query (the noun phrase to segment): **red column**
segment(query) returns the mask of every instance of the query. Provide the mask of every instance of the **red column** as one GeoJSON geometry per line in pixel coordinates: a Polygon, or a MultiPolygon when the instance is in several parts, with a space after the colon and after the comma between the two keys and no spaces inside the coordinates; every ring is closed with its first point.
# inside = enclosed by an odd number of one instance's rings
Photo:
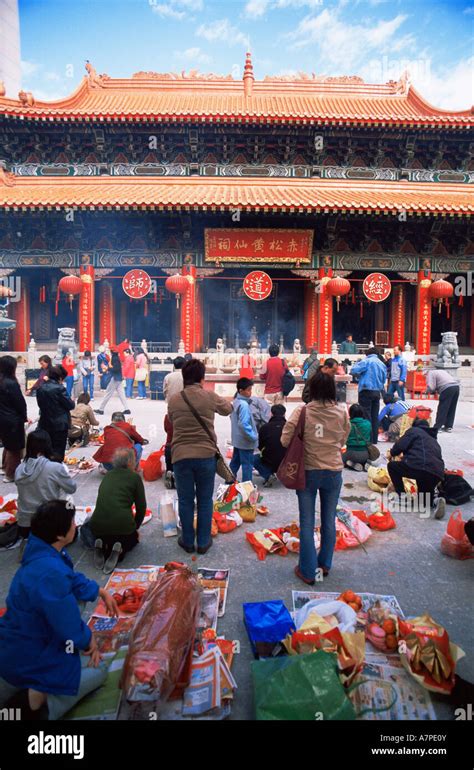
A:
{"type": "Polygon", "coordinates": [[[184,342],[185,352],[190,353],[195,352],[196,346],[196,268],[192,265],[182,267],[182,274],[188,278],[189,285],[186,292],[182,297],[181,302],[180,335],[184,342]]]}
{"type": "Polygon", "coordinates": [[[82,286],[79,303],[79,347],[81,353],[87,350],[94,351],[94,268],[91,264],[80,268],[80,274],[82,286]]]}
{"type": "Polygon", "coordinates": [[[12,349],[15,351],[26,351],[28,347],[30,339],[30,293],[27,279],[21,276],[21,292],[19,301],[11,304],[8,308],[12,308],[12,315],[16,322],[16,326],[12,333],[12,349]]]}
{"type": "Polygon", "coordinates": [[[405,343],[405,314],[406,310],[405,303],[405,288],[404,284],[396,284],[392,291],[391,306],[391,346],[398,345],[403,347],[405,343]]]}
{"type": "Polygon", "coordinates": [[[318,353],[325,355],[330,355],[332,347],[332,326],[333,304],[333,297],[327,292],[326,285],[332,276],[333,272],[332,268],[319,268],[318,275],[320,282],[320,291],[318,294],[319,299],[318,322],[318,353]]]}
{"type": "Polygon", "coordinates": [[[418,275],[417,304],[416,310],[417,316],[416,349],[417,355],[430,355],[431,328],[431,300],[429,292],[431,281],[431,274],[429,271],[419,270],[418,275]]]}
{"type": "Polygon", "coordinates": [[[305,346],[307,352],[313,346],[317,345],[318,337],[318,315],[317,311],[318,307],[318,300],[314,285],[310,282],[305,283],[304,306],[305,328],[305,346]]]}
{"type": "Polygon", "coordinates": [[[115,344],[114,313],[114,300],[112,287],[111,283],[102,280],[100,284],[100,303],[99,326],[99,343],[102,344],[106,338],[112,346],[115,344]]]}

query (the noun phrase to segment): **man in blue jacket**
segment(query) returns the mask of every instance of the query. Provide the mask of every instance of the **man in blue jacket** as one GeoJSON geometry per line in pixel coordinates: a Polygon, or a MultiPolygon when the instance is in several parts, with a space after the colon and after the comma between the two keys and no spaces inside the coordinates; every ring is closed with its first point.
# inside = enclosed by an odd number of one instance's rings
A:
{"type": "Polygon", "coordinates": [[[405,400],[404,390],[407,374],[407,365],[405,360],[403,357],[401,347],[398,345],[394,345],[394,355],[391,360],[390,376],[390,380],[388,392],[391,395],[397,393],[400,400],[405,400]]]}
{"type": "Polygon", "coordinates": [[[42,504],[31,519],[31,531],[20,568],[14,577],[6,600],[7,610],[0,620],[0,704],[21,709],[22,718],[28,720],[46,719],[53,720],[59,719],[83,697],[101,685],[106,678],[107,670],[100,660],[100,654],[91,630],[82,620],[78,602],[95,601],[100,595],[110,615],[118,616],[117,603],[97,583],[74,571],[72,560],[64,548],[74,540],[76,528],[74,520],[75,508],[66,501],[54,500],[42,504]],[[87,657],[81,659],[80,651],[87,657]]]}
{"type": "Polygon", "coordinates": [[[233,447],[233,456],[230,464],[230,468],[236,477],[240,466],[242,466],[242,481],[251,481],[253,470],[253,455],[258,443],[258,435],[251,407],[251,397],[253,381],[243,376],[237,383],[237,394],[233,404],[233,411],[231,415],[231,439],[233,447]]]}
{"type": "Polygon", "coordinates": [[[386,378],[386,366],[380,361],[376,348],[369,348],[366,352],[366,358],[352,366],[351,373],[359,375],[358,392],[358,402],[364,410],[366,417],[371,423],[372,428],[371,433],[371,442],[376,445],[378,438],[378,416],[381,393],[383,391],[386,378]]]}

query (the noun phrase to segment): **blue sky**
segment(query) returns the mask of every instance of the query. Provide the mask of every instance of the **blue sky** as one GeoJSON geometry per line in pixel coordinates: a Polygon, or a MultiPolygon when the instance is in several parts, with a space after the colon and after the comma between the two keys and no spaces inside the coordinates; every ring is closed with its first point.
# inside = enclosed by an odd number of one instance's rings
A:
{"type": "Polygon", "coordinates": [[[84,74],[84,61],[89,58],[97,71],[115,77],[128,77],[139,70],[161,72],[196,69],[241,78],[246,50],[250,44],[256,76],[314,72],[319,75],[360,75],[366,82],[381,83],[398,78],[407,67],[414,85],[429,102],[447,109],[466,109],[473,104],[473,43],[474,5],[464,0],[333,0],[229,0],[217,2],[210,0],[19,0],[23,89],[32,91],[37,99],[56,99],[66,96],[76,88],[84,74]]]}

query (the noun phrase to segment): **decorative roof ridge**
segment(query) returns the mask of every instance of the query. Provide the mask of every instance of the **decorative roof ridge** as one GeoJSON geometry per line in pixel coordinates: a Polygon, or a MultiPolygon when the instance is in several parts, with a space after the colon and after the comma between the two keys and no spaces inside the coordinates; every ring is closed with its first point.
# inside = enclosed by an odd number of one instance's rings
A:
{"type": "Polygon", "coordinates": [[[408,93],[408,102],[415,106],[420,107],[427,110],[428,114],[441,115],[446,115],[462,117],[469,117],[474,115],[474,105],[465,110],[454,111],[436,107],[429,102],[417,91],[413,85],[410,85],[408,93]]]}
{"type": "Polygon", "coordinates": [[[7,171],[0,165],[0,185],[11,187],[15,185],[17,177],[11,172],[7,171]]]}

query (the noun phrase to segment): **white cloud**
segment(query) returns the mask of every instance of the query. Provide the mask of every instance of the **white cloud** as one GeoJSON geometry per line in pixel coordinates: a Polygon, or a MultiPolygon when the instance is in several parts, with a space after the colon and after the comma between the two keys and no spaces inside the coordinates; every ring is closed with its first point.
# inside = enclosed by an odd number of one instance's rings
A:
{"type": "Polygon", "coordinates": [[[212,57],[206,54],[198,47],[192,47],[194,48],[189,48],[183,51],[175,51],[173,55],[177,58],[193,64],[207,64],[212,61],[212,57]]]}
{"type": "Polygon", "coordinates": [[[324,65],[314,67],[322,74],[359,74],[370,56],[379,56],[385,52],[401,51],[415,42],[412,35],[400,36],[399,29],[407,19],[407,15],[399,14],[389,21],[381,20],[372,23],[368,19],[356,24],[347,23],[340,14],[340,8],[325,9],[316,16],[307,16],[301,20],[296,29],[284,36],[292,42],[291,47],[298,50],[311,45],[317,52],[317,60],[324,65]]]}
{"type": "Polygon", "coordinates": [[[63,79],[62,78],[58,73],[54,72],[46,72],[43,77],[44,77],[44,80],[49,81],[59,82],[63,79]]]}
{"type": "Polygon", "coordinates": [[[40,68],[40,65],[34,62],[32,62],[25,60],[21,60],[21,72],[24,77],[29,77],[32,75],[37,73],[40,68]]]}
{"type": "Polygon", "coordinates": [[[470,7],[466,7],[463,11],[463,14],[469,15],[473,15],[474,13],[474,6],[468,6],[470,7]]]}
{"type": "Polygon", "coordinates": [[[470,108],[474,102],[474,56],[461,60],[451,67],[438,68],[427,78],[421,80],[416,73],[412,73],[412,81],[414,86],[425,99],[434,106],[448,110],[465,110],[470,108]]]}
{"type": "Polygon", "coordinates": [[[223,19],[207,24],[202,24],[198,29],[196,34],[212,42],[214,41],[227,42],[231,44],[240,43],[246,45],[248,44],[248,37],[231,25],[228,19],[223,19]]]}
{"type": "Polygon", "coordinates": [[[245,16],[252,18],[258,18],[263,16],[269,6],[270,0],[248,0],[245,7],[244,12],[245,16]]]}
{"type": "Polygon", "coordinates": [[[51,89],[35,88],[33,91],[33,95],[36,101],[43,101],[47,102],[52,101],[56,101],[64,98],[70,95],[71,90],[62,85],[55,89],[51,89]]]}
{"type": "Polygon", "coordinates": [[[168,2],[162,3],[158,2],[158,0],[148,0],[153,12],[163,18],[169,18],[177,20],[181,20],[187,18],[192,18],[188,12],[202,11],[203,7],[203,0],[168,0],[168,2]]]}

